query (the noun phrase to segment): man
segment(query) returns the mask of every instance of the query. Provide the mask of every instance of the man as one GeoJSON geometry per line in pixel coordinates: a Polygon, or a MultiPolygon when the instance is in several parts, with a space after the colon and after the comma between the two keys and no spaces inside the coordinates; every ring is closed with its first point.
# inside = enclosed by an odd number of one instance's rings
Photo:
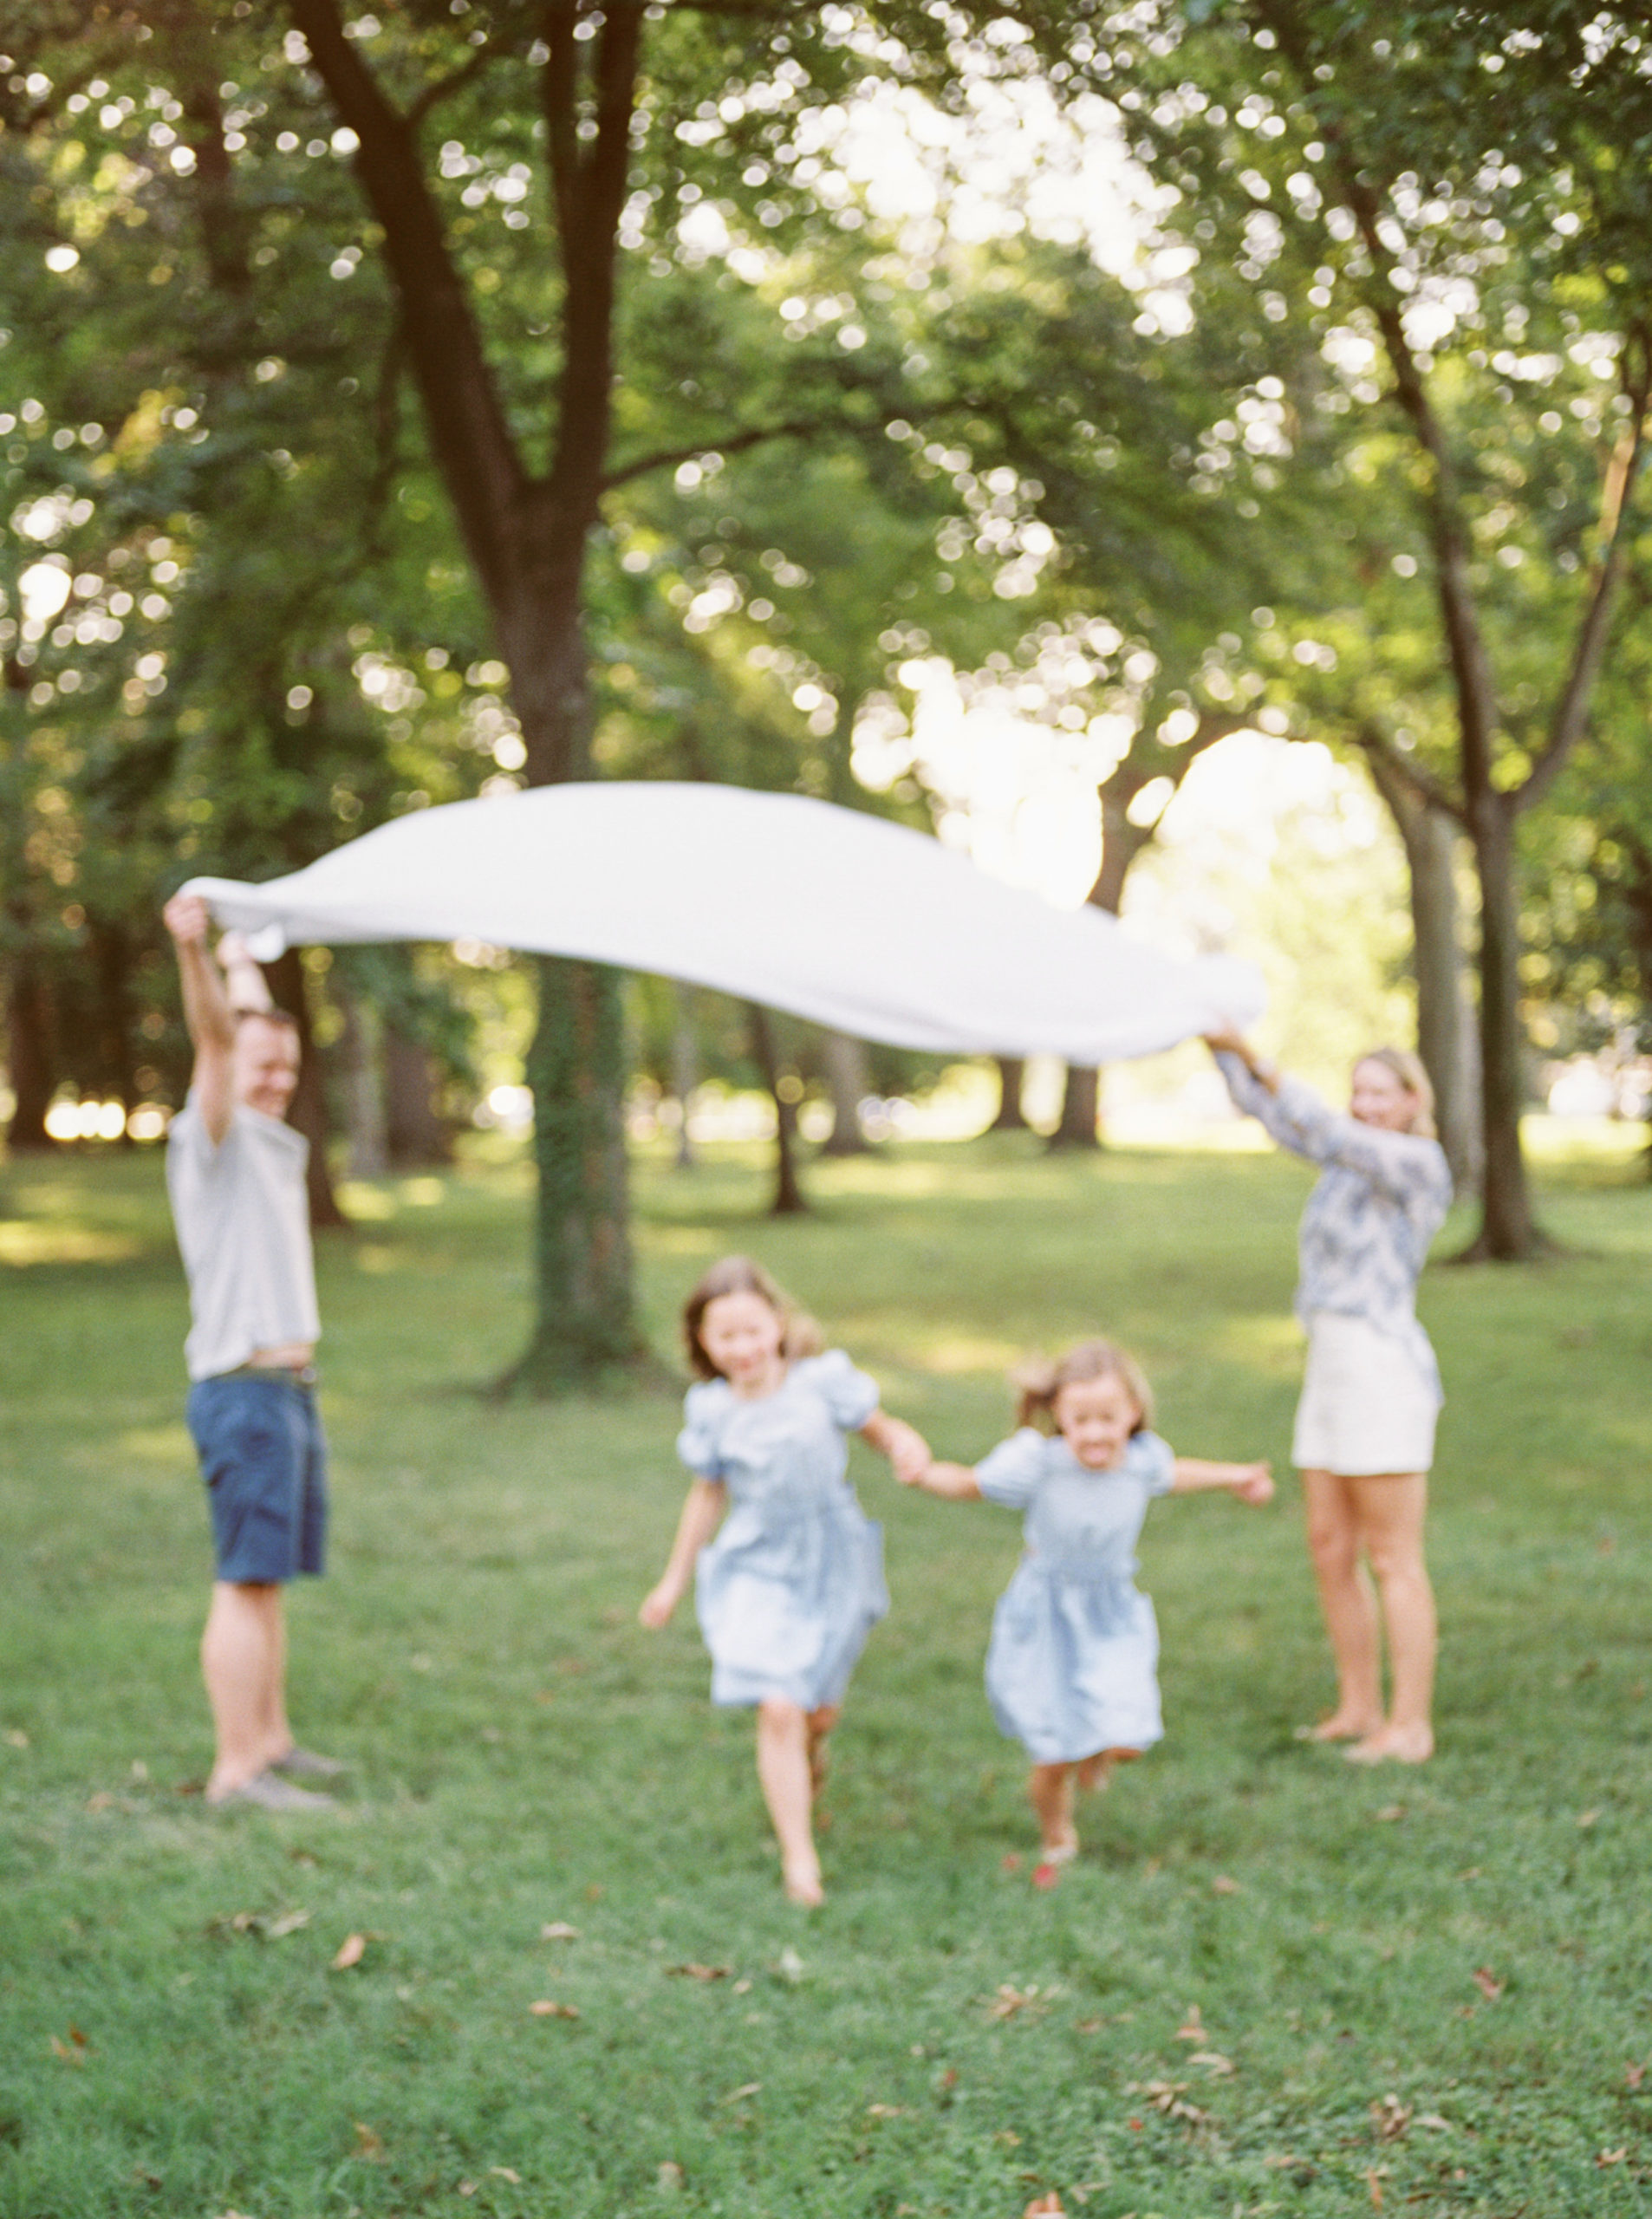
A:
{"type": "Polygon", "coordinates": [[[200,1656],[217,1738],[206,1801],[284,1810],[329,1808],[331,1798],[294,1785],[295,1778],[333,1778],[344,1767],[296,1746],[286,1720],[283,1584],[323,1570],[326,1509],[325,1449],[314,1399],[314,1351],[319,1331],[305,1182],[309,1142],[283,1121],[297,1082],[300,1050],[295,1021],[273,1007],[263,975],[234,934],[218,944],[228,982],[208,949],[209,911],[200,898],[177,895],[163,912],[179,960],[185,1018],[196,1057],[189,1096],[168,1136],[167,1185],[191,1295],[188,1420],[210,1494],[218,1568],[200,1656]]]}

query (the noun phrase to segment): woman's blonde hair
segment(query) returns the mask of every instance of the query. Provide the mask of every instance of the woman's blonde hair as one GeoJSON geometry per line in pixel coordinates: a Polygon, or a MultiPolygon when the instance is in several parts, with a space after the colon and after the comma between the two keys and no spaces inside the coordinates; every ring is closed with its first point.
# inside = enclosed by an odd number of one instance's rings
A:
{"type": "Polygon", "coordinates": [[[1416,1136],[1437,1138],[1434,1110],[1435,1098],[1432,1082],[1420,1057],[1412,1051],[1387,1045],[1375,1048],[1357,1057],[1355,1067],[1365,1063],[1376,1063],[1386,1068],[1414,1098],[1415,1105],[1408,1130],[1416,1136]]]}
{"type": "Polygon", "coordinates": [[[1127,1391],[1140,1414],[1133,1433],[1151,1426],[1154,1415],[1153,1394],[1137,1363],[1130,1354],[1098,1337],[1080,1344],[1058,1358],[1037,1358],[1021,1366],[1011,1375],[1011,1383],[1018,1393],[1018,1423],[1052,1433],[1057,1430],[1053,1408],[1060,1390],[1066,1386],[1115,1378],[1127,1391]]]}
{"type": "Polygon", "coordinates": [[[706,1271],[686,1300],[682,1315],[683,1342],[690,1367],[701,1380],[725,1376],[706,1353],[699,1337],[705,1313],[711,1304],[725,1295],[752,1293],[765,1302],[781,1321],[783,1328],[782,1352],[789,1362],[820,1352],[823,1338],[815,1320],[797,1310],[764,1267],[748,1257],[735,1255],[719,1260],[706,1271]]]}

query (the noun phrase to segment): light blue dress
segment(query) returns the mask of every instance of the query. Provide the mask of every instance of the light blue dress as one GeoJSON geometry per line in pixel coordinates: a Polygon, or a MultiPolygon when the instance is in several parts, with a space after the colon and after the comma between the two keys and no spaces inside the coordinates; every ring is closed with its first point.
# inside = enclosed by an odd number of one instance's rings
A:
{"type": "Polygon", "coordinates": [[[1174,1478],[1173,1454],[1165,1441],[1146,1430],[1130,1438],[1119,1467],[1096,1472],[1082,1465],[1063,1440],[1023,1428],[974,1467],[977,1481],[985,1499],[1024,1512],[1025,1552],[995,1611],[985,1672],[986,1690],[1001,1731],[1023,1742],[1035,1763],[1076,1762],[1108,1748],[1145,1749],[1162,1738],[1162,1724],[1157,1678],[1158,1635],[1153,1604],[1134,1585],[1135,1545],[1151,1499],[1170,1491],[1174,1478]]]}
{"type": "Polygon", "coordinates": [[[721,1378],[689,1389],[677,1453],[696,1475],[725,1484],[731,1505],[719,1532],[698,1556],[696,1613],[712,1659],[712,1700],[719,1706],[751,1706],[770,1697],[791,1701],[809,1711],[841,1702],[870,1630],[888,1611],[881,1526],[867,1519],[848,1480],[846,1434],[864,1425],[879,1406],[877,1385],[838,1350],[793,1363],[776,1392],[756,1400],[740,1399],[721,1378]]]}

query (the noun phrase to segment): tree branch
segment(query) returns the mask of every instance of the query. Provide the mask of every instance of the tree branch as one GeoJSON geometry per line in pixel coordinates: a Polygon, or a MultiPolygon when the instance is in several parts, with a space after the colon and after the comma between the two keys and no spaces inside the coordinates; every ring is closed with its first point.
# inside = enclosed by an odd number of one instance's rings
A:
{"type": "MultiPolygon", "coordinates": [[[[1359,162],[1342,123],[1331,120],[1323,125],[1321,134],[1330,153],[1343,196],[1354,217],[1376,280],[1366,298],[1379,327],[1395,382],[1395,395],[1434,468],[1428,509],[1439,598],[1459,705],[1467,791],[1473,794],[1492,791],[1496,694],[1469,575],[1470,546],[1454,462],[1404,328],[1399,295],[1389,281],[1396,262],[1379,235],[1382,201],[1359,162]]],[[[1280,50],[1291,62],[1310,107],[1315,79],[1290,10],[1273,0],[1255,0],[1254,13],[1273,32],[1280,50]]]]}
{"type": "Polygon", "coordinates": [[[439,104],[474,80],[496,56],[496,49],[485,44],[478,49],[465,64],[429,85],[417,97],[406,112],[406,123],[415,131],[439,104]]]}
{"type": "Polygon", "coordinates": [[[464,284],[452,257],[437,206],[420,163],[413,127],[388,101],[343,30],[336,0],[289,0],[289,12],[342,120],[354,131],[360,144],[353,163],[385,236],[385,254],[398,295],[408,355],[419,386],[434,457],[452,500],[463,536],[485,589],[495,598],[504,585],[508,561],[502,531],[525,479],[464,284]]]}
{"type": "Polygon", "coordinates": [[[1532,805],[1547,792],[1585,727],[1589,704],[1608,646],[1613,608],[1627,561],[1629,520],[1646,446],[1649,389],[1652,387],[1652,335],[1643,326],[1629,335],[1622,389],[1631,404],[1630,423],[1607,465],[1602,487],[1601,521],[1603,543],[1595,582],[1578,634],[1566,683],[1558,703],[1547,739],[1525,780],[1512,794],[1512,805],[1518,812],[1532,805]],[[1629,366],[1631,350],[1639,357],[1633,368],[1629,366]]]}
{"type": "Polygon", "coordinates": [[[652,452],[605,474],[600,484],[603,493],[660,468],[675,466],[709,452],[725,455],[744,452],[773,439],[806,436],[823,429],[836,428],[818,420],[799,420],[771,426],[752,427],[723,439],[703,439],[690,445],[652,452]]]}
{"type": "Polygon", "coordinates": [[[1350,737],[1371,762],[1373,775],[1381,788],[1385,778],[1392,778],[1421,804],[1448,816],[1467,829],[1467,812],[1463,804],[1434,774],[1402,752],[1373,723],[1366,722],[1356,728],[1350,737]]]}

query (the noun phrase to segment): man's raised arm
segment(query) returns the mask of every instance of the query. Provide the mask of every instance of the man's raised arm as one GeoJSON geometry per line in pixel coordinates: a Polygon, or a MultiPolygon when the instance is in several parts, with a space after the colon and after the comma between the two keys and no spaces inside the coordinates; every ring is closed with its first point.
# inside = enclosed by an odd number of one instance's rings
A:
{"type": "Polygon", "coordinates": [[[211,921],[207,905],[201,897],[179,894],[167,902],[162,916],[173,940],[179,964],[185,1021],[195,1054],[192,1086],[203,1123],[215,1146],[228,1132],[234,1105],[232,1072],[237,1010],[268,1009],[271,1005],[266,981],[237,935],[225,934],[218,950],[229,976],[227,984],[206,944],[211,921]]]}

